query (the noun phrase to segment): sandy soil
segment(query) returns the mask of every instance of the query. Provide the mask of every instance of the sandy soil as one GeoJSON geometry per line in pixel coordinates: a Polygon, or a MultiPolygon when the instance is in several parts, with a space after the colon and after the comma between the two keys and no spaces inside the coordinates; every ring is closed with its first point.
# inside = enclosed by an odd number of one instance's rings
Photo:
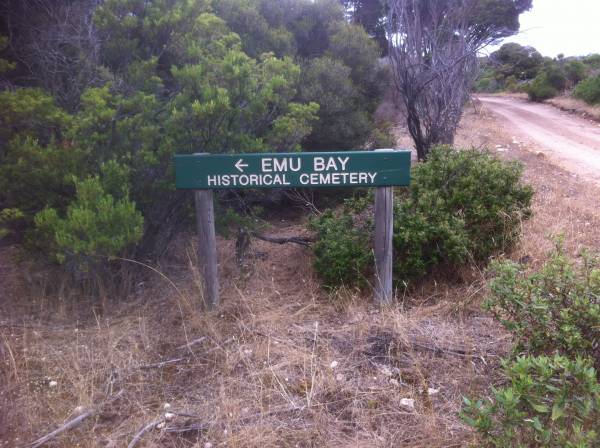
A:
{"type": "Polygon", "coordinates": [[[558,110],[548,105],[532,103],[515,98],[491,96],[481,96],[477,97],[487,108],[500,118],[507,127],[506,131],[512,133],[514,139],[526,139],[538,145],[540,150],[548,156],[549,160],[571,172],[600,184],[600,125],[596,123],[558,110]]]}

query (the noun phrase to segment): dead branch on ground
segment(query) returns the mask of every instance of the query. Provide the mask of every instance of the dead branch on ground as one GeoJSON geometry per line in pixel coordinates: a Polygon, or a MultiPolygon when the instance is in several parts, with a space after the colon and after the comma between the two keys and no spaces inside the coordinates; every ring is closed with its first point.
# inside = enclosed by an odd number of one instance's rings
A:
{"type": "Polygon", "coordinates": [[[76,417],[68,421],[53,431],[34,441],[27,445],[30,448],[37,448],[52,440],[64,432],[77,427],[85,420],[90,417],[99,413],[102,408],[118,399],[122,395],[124,391],[122,390],[96,407],[87,410],[76,417]]]}
{"type": "Polygon", "coordinates": [[[161,419],[152,422],[144,426],[134,437],[128,445],[127,448],[132,448],[136,446],[138,442],[142,439],[145,434],[159,425],[159,424],[164,423],[165,419],[161,419]]]}
{"type": "Polygon", "coordinates": [[[252,231],[251,235],[256,238],[265,241],[277,244],[281,244],[292,243],[304,246],[308,248],[313,241],[314,243],[314,239],[309,237],[296,236],[286,237],[274,237],[263,235],[252,231]]]}

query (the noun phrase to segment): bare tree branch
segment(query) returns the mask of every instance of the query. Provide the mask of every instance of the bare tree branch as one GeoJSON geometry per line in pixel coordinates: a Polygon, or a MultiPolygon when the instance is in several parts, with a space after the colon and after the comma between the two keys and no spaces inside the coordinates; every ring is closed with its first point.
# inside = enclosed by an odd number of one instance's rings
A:
{"type": "Polygon", "coordinates": [[[436,144],[452,144],[471,86],[477,74],[477,52],[494,38],[480,31],[473,34],[472,12],[478,0],[389,0],[387,21],[390,46],[389,52],[395,88],[406,110],[408,130],[415,143],[419,160],[424,159],[432,146],[436,144]]]}
{"type": "Polygon", "coordinates": [[[10,58],[17,61],[22,70],[17,71],[20,77],[16,82],[21,85],[37,85],[51,92],[62,106],[72,111],[77,105],[81,94],[85,88],[102,84],[102,72],[99,65],[100,42],[93,21],[93,13],[101,0],[80,0],[68,1],[46,0],[6,0],[0,7],[0,15],[4,20],[9,37],[10,58]]]}

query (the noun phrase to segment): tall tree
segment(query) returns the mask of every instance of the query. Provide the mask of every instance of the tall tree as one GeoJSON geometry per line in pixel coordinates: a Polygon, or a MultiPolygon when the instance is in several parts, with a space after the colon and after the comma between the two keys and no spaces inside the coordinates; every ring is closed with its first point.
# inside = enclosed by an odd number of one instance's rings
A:
{"type": "Polygon", "coordinates": [[[498,71],[505,77],[513,76],[517,79],[524,80],[529,79],[533,79],[537,74],[544,62],[544,58],[535,48],[527,46],[522,46],[517,43],[506,43],[496,51],[490,54],[489,59],[489,63],[496,67],[498,71]]]}
{"type": "Polygon", "coordinates": [[[477,54],[484,47],[504,37],[515,33],[519,29],[518,15],[531,7],[531,0],[388,0],[387,28],[390,39],[390,57],[395,86],[406,111],[408,128],[415,145],[419,159],[424,159],[433,145],[443,143],[451,144],[472,84],[477,75],[477,54]]]}
{"type": "Polygon", "coordinates": [[[351,21],[362,26],[377,43],[379,45],[382,56],[388,55],[388,41],[386,33],[385,24],[386,8],[384,0],[341,0],[351,21]]]}

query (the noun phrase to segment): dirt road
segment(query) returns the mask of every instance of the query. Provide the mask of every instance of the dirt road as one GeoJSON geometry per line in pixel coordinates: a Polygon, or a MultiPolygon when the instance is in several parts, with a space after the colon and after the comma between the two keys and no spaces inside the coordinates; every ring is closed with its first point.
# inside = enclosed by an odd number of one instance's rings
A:
{"type": "Polygon", "coordinates": [[[509,127],[506,131],[513,135],[515,139],[528,141],[536,146],[536,149],[547,155],[549,160],[569,171],[600,184],[600,124],[563,112],[549,105],[531,103],[517,98],[482,96],[478,97],[488,110],[501,117],[502,121],[509,127]]]}

